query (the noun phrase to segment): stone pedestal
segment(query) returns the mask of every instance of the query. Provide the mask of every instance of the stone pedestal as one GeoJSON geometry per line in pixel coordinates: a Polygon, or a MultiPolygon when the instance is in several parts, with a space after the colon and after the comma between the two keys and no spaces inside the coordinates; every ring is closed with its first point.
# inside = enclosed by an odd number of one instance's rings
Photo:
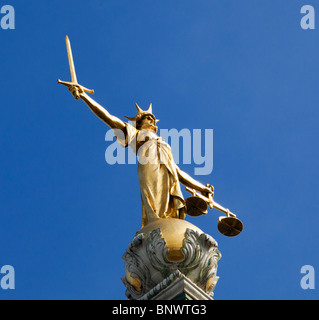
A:
{"type": "Polygon", "coordinates": [[[134,238],[123,256],[125,263],[125,276],[121,279],[127,289],[126,296],[132,300],[212,300],[213,294],[218,278],[216,274],[218,260],[222,257],[217,247],[217,242],[210,236],[201,231],[199,228],[184,220],[172,219],[158,219],[140,230],[134,238]]]}

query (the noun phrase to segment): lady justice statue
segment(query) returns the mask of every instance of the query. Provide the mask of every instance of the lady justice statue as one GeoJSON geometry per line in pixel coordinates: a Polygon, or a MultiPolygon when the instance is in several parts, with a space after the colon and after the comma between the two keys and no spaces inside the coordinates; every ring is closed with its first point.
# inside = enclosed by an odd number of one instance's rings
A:
{"type": "Polygon", "coordinates": [[[211,200],[215,189],[210,185],[204,185],[191,177],[177,166],[173,158],[170,146],[157,135],[157,126],[156,124],[159,120],[154,116],[151,103],[147,111],[143,110],[135,103],[137,114],[133,117],[125,117],[134,123],[132,124],[124,122],[115,116],[110,114],[107,110],[86,94],[95,92],[78,84],[75,71],[70,42],[67,36],[66,39],[67,49],[72,82],[59,81],[57,82],[67,86],[76,100],[80,99],[84,101],[94,114],[111,128],[112,128],[117,139],[121,146],[126,147],[130,146],[132,150],[138,157],[138,176],[140,187],[142,206],[142,228],[156,220],[169,218],[184,219],[186,214],[195,215],[206,213],[205,206],[214,207],[226,213],[227,217],[232,219],[236,216],[226,209],[211,200]],[[184,200],[180,187],[180,183],[186,186],[188,191],[193,195],[188,202],[184,200]],[[196,194],[197,190],[201,194],[196,194]]]}
{"type": "Polygon", "coordinates": [[[122,280],[127,289],[126,294],[129,299],[180,299],[187,296],[192,299],[212,299],[213,291],[218,279],[216,275],[217,263],[221,256],[214,239],[195,226],[184,219],[186,214],[193,216],[198,216],[207,213],[207,208],[217,208],[227,215],[219,218],[218,229],[221,233],[227,236],[236,236],[241,232],[243,227],[241,222],[232,212],[213,201],[214,189],[211,185],[204,185],[191,177],[179,168],[174,161],[170,146],[157,135],[157,125],[158,119],[154,116],[151,103],[147,110],[143,110],[136,103],[137,114],[133,117],[126,117],[131,123],[125,122],[110,113],[87,94],[95,92],[84,87],[77,82],[70,42],[66,36],[67,49],[72,82],[57,80],[61,84],[67,86],[76,100],[82,99],[96,116],[113,129],[114,134],[121,146],[131,148],[138,158],[138,175],[142,205],[142,228],[137,233],[123,256],[125,263],[125,275],[122,280]],[[181,182],[192,195],[184,200],[180,186],[181,182]]]}

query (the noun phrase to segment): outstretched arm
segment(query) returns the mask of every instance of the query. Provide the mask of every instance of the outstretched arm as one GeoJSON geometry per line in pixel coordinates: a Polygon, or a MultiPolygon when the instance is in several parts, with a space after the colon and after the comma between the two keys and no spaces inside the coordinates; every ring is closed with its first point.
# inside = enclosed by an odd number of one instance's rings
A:
{"type": "Polygon", "coordinates": [[[181,170],[177,165],[176,168],[180,182],[187,187],[194,189],[198,191],[207,196],[209,193],[213,193],[213,191],[210,187],[206,186],[199,182],[194,179],[185,172],[181,170]]]}
{"type": "Polygon", "coordinates": [[[78,96],[85,102],[94,114],[98,117],[110,127],[113,129],[117,129],[124,130],[125,128],[125,124],[123,121],[116,117],[112,115],[104,108],[84,92],[80,85],[74,85],[69,88],[69,89],[75,98],[78,99],[78,96]]]}

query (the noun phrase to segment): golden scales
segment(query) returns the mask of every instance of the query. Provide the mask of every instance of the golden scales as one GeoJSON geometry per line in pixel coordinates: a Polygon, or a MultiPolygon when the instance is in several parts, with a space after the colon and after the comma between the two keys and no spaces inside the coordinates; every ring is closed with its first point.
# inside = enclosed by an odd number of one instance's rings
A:
{"type": "Polygon", "coordinates": [[[191,216],[199,216],[207,213],[208,206],[211,209],[215,208],[221,211],[227,215],[219,217],[218,222],[218,229],[220,233],[226,236],[231,237],[239,235],[243,229],[243,225],[241,221],[231,212],[213,200],[214,193],[214,189],[212,185],[207,185],[212,191],[212,193],[208,193],[207,197],[203,195],[198,193],[193,189],[186,187],[186,191],[191,192],[192,196],[185,199],[186,207],[186,213],[191,216]]]}

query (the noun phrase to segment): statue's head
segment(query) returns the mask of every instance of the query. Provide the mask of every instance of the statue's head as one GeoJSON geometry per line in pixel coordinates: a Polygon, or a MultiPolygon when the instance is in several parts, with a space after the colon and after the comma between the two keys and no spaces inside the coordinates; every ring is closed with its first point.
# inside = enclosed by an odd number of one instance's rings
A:
{"type": "Polygon", "coordinates": [[[148,110],[144,111],[135,102],[136,110],[137,108],[137,113],[134,117],[130,117],[124,116],[128,119],[136,123],[136,128],[140,130],[141,129],[147,129],[151,128],[156,132],[157,132],[157,128],[156,124],[159,120],[153,115],[152,110],[152,104],[150,104],[148,110]]]}

